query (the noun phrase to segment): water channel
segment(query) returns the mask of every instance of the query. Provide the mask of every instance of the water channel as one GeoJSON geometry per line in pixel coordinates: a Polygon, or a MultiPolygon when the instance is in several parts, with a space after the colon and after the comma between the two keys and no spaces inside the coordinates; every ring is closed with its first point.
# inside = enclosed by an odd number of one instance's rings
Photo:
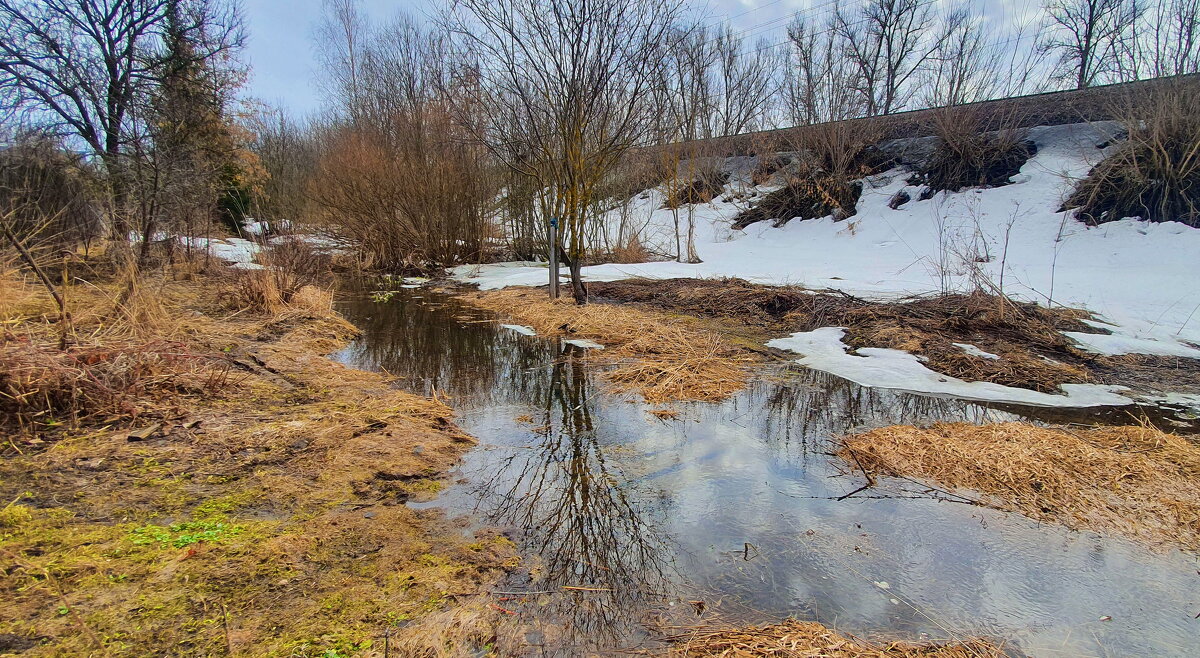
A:
{"type": "Polygon", "coordinates": [[[813,620],[861,637],[942,640],[984,635],[1005,640],[1017,656],[1200,656],[1200,561],[1180,551],[1156,552],[1123,540],[1068,530],[968,504],[913,482],[895,480],[841,500],[865,481],[856,468],[831,455],[837,437],[855,430],[891,424],[960,420],[974,423],[1021,418],[1035,412],[866,388],[813,370],[770,366],[744,391],[721,404],[669,404],[679,416],[659,419],[637,395],[611,393],[593,352],[553,339],[522,335],[440,293],[418,288],[400,290],[384,303],[363,294],[345,294],[339,309],[364,335],[334,357],[358,368],[386,370],[414,392],[449,394],[461,427],[479,439],[442,493],[424,505],[463,519],[464,532],[498,527],[517,543],[524,560],[502,591],[532,593],[499,598],[521,625],[514,647],[531,655],[572,655],[654,647],[671,628],[707,623],[767,623],[790,617],[813,620]]]}

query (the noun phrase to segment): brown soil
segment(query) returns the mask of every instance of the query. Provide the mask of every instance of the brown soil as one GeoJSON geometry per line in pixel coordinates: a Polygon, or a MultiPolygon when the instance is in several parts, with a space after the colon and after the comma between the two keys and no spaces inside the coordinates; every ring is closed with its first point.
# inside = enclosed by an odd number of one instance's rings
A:
{"type": "Polygon", "coordinates": [[[819,623],[789,620],[782,623],[748,628],[707,631],[699,631],[673,638],[675,645],[670,652],[671,656],[692,657],[720,656],[730,658],[751,658],[764,656],[842,658],[1000,658],[1005,655],[1001,647],[985,640],[971,640],[938,644],[915,644],[900,642],[881,643],[865,641],[838,633],[819,623]]]}
{"type": "Polygon", "coordinates": [[[540,335],[586,338],[604,345],[606,349],[594,351],[594,358],[615,364],[604,376],[619,389],[637,391],[651,403],[684,400],[718,401],[743,388],[747,379],[746,364],[759,360],[758,356],[733,344],[721,334],[705,328],[695,319],[656,311],[604,304],[577,305],[570,299],[548,300],[545,289],[511,288],[499,291],[466,293],[460,297],[467,303],[533,327],[540,335]]]}
{"type": "Polygon", "coordinates": [[[1033,304],[1019,303],[982,292],[915,297],[891,303],[872,302],[835,291],[813,291],[793,286],[765,286],[738,279],[631,280],[589,283],[591,293],[596,299],[638,303],[652,307],[722,319],[762,329],[776,335],[831,326],[847,327],[844,340],[851,348],[878,347],[901,349],[923,356],[929,369],[968,381],[985,381],[1055,393],[1063,383],[1093,383],[1120,384],[1142,389],[1159,390],[1165,385],[1184,392],[1200,386],[1200,360],[1129,357],[1104,358],[1078,349],[1061,331],[1096,332],[1082,321],[1088,313],[1072,309],[1048,309],[1033,304]],[[991,359],[966,353],[954,343],[969,344],[1002,358],[991,359]]]}
{"type": "Polygon", "coordinates": [[[847,437],[840,455],[870,473],[926,480],[944,487],[980,492],[982,504],[1077,529],[1117,534],[1152,545],[1200,550],[1200,493],[1196,486],[1200,473],[1200,446],[1183,438],[1145,426],[1107,427],[1083,430],[1041,427],[1020,423],[1007,423],[979,426],[955,423],[935,425],[926,429],[909,426],[891,426],[847,437]]]}
{"type": "Polygon", "coordinates": [[[511,541],[486,533],[469,540],[435,514],[409,509],[403,501],[436,493],[444,473],[474,441],[455,427],[445,404],[396,390],[386,376],[346,368],[322,356],[345,342],[356,330],[340,318],[311,303],[267,316],[221,306],[221,285],[210,280],[144,282],[153,313],[112,306],[119,293],[114,285],[75,285],[67,292],[76,320],[70,358],[58,354],[56,317],[44,294],[9,278],[0,307],[6,357],[47,368],[38,376],[8,379],[6,395],[22,387],[53,398],[5,414],[0,451],[0,638],[29,656],[98,655],[380,655],[385,632],[393,649],[406,646],[408,655],[451,655],[472,653],[494,638],[493,611],[467,601],[517,560],[511,541]],[[82,398],[65,395],[41,375],[65,372],[60,388],[78,389],[78,372],[110,390],[118,375],[139,383],[120,392],[120,404],[89,405],[110,398],[86,391],[82,398]],[[142,360],[141,370],[111,366],[143,351],[147,343],[169,344],[187,360],[142,360]],[[222,374],[208,388],[176,385],[198,372],[222,374]],[[124,312],[158,321],[136,326],[121,319],[124,312]]]}

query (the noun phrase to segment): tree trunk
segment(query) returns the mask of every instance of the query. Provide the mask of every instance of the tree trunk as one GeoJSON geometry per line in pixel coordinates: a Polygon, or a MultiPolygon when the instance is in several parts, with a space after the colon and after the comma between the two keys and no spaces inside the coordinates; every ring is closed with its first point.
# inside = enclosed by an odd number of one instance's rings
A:
{"type": "Polygon", "coordinates": [[[694,231],[695,227],[694,214],[694,208],[689,205],[688,214],[687,249],[688,256],[686,261],[691,264],[697,264],[702,262],[696,251],[694,239],[694,231]]]}
{"type": "Polygon", "coordinates": [[[568,255],[567,250],[561,249],[560,245],[560,252],[562,260],[568,265],[573,296],[577,305],[585,305],[587,302],[587,287],[583,282],[581,276],[582,257],[573,258],[568,255]]]}

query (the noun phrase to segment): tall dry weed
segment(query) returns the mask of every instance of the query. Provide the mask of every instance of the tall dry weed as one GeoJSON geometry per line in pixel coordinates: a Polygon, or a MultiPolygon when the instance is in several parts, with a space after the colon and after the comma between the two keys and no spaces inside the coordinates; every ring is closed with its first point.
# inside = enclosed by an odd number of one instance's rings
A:
{"type": "Polygon", "coordinates": [[[1098,224],[1130,217],[1137,217],[1154,222],[1178,221],[1200,229],[1200,110],[1200,82],[1190,79],[1159,87],[1144,97],[1129,99],[1113,113],[1120,118],[1128,137],[1110,155],[1093,168],[1064,204],[1064,209],[1075,209],[1078,218],[1089,223],[1098,224]]]}

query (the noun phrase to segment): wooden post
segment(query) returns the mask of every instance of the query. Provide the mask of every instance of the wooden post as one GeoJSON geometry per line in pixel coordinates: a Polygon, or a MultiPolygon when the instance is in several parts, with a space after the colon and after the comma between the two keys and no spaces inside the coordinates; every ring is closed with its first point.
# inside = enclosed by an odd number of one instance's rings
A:
{"type": "Polygon", "coordinates": [[[553,216],[550,220],[549,236],[550,234],[550,250],[549,275],[550,299],[558,299],[560,295],[559,286],[559,266],[558,243],[558,219],[553,216]]]}

